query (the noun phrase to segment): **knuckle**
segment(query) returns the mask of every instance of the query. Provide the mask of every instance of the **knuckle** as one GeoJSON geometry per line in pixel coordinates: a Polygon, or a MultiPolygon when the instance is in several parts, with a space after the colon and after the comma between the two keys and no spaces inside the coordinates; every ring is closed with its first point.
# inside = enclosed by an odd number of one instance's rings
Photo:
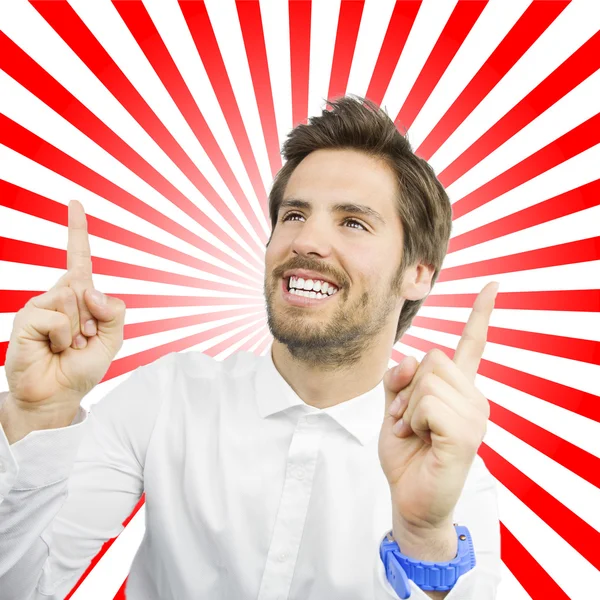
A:
{"type": "Polygon", "coordinates": [[[59,301],[66,305],[76,300],[76,295],[74,290],[67,286],[59,288],[57,295],[58,295],[59,301]]]}

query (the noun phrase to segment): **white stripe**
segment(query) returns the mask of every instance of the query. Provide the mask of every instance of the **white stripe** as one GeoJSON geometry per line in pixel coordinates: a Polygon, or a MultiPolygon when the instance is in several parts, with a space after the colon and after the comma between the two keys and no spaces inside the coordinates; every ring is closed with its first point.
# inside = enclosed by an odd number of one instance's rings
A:
{"type": "MultiPolygon", "coordinates": [[[[218,101],[187,25],[178,4],[174,3],[145,1],[145,5],[152,20],[209,127],[251,206],[253,211],[261,225],[264,233],[268,235],[269,229],[263,212],[218,101]]],[[[245,222],[246,229],[252,233],[245,222]]]]}
{"type": "Polygon", "coordinates": [[[600,204],[590,208],[485,242],[450,253],[445,258],[442,268],[447,268],[510,255],[577,241],[595,237],[600,235],[600,204]]]}
{"type": "Polygon", "coordinates": [[[308,105],[308,116],[320,115],[325,107],[328,94],[340,7],[340,0],[313,0],[311,8],[310,55],[308,105]]]}
{"type": "MultiPolygon", "coordinates": [[[[441,171],[463,152],[563,62],[588,39],[600,29],[600,6],[596,3],[579,0],[569,4],[559,16],[506,75],[447,140],[430,161],[437,172],[441,171]]],[[[552,132],[563,128],[563,122],[554,122],[551,128],[552,132]]],[[[465,193],[461,190],[455,193],[465,193]]]]}
{"type": "MultiPolygon", "coordinates": [[[[365,96],[375,68],[395,4],[395,0],[366,0],[365,2],[347,85],[347,93],[365,96]]],[[[394,118],[395,114],[390,116],[394,118]]]]}
{"type": "MultiPolygon", "coordinates": [[[[382,103],[387,108],[392,119],[396,117],[418,77],[424,65],[448,20],[456,4],[455,0],[443,2],[438,2],[434,0],[425,0],[420,8],[386,92],[382,103]]],[[[400,122],[400,129],[403,130],[404,125],[400,122]]],[[[412,145],[412,137],[408,136],[412,145]]]]}
{"type": "Polygon", "coordinates": [[[519,271],[466,278],[444,282],[436,282],[432,294],[478,293],[489,281],[498,281],[500,285],[500,293],[507,292],[516,292],[562,290],[592,290],[600,288],[600,260],[584,262],[519,271]]]}
{"type": "MultiPolygon", "coordinates": [[[[596,395],[600,395],[600,378],[598,378],[598,366],[591,364],[517,348],[506,346],[491,342],[487,342],[483,356],[484,359],[546,379],[596,395]]],[[[456,348],[460,336],[412,326],[407,330],[407,334],[442,345],[449,348],[456,348]]]]}
{"type": "Polygon", "coordinates": [[[497,600],[532,600],[531,596],[528,594],[517,579],[503,562],[501,565],[501,579],[498,591],[497,600]]]}
{"type": "Polygon", "coordinates": [[[594,528],[600,531],[600,515],[598,509],[600,505],[600,489],[548,457],[544,454],[492,422],[488,426],[484,441],[494,450],[555,498],[594,528]]]}
{"type": "Polygon", "coordinates": [[[233,0],[207,0],[205,4],[233,90],[253,152],[255,156],[263,184],[267,190],[270,186],[272,178],[265,140],[246,53],[237,10],[233,0]]]}
{"type": "Polygon", "coordinates": [[[453,221],[452,230],[452,238],[527,208],[598,179],[598,165],[600,161],[600,144],[598,144],[505,193],[453,221]]]}
{"type": "Polygon", "coordinates": [[[499,482],[498,484],[500,517],[502,521],[529,553],[538,561],[541,566],[550,576],[565,592],[569,598],[588,598],[591,590],[600,588],[600,573],[527,506],[499,482]]]}
{"type": "MultiPolygon", "coordinates": [[[[490,325],[513,330],[539,333],[581,339],[600,341],[600,313],[593,312],[531,310],[505,309],[494,308],[490,320],[490,325]]],[[[447,307],[423,306],[419,309],[418,316],[437,318],[466,323],[472,309],[465,307],[447,307]]]]}
{"type": "Polygon", "coordinates": [[[419,146],[448,109],[470,82],[478,71],[514,25],[530,3],[530,0],[515,0],[508,2],[501,0],[492,0],[486,6],[424,105],[410,129],[411,142],[415,148],[419,146]]]}
{"type": "MultiPolygon", "coordinates": [[[[260,0],[261,13],[269,72],[272,91],[279,143],[280,148],[293,126],[292,109],[289,22],[288,3],[277,0],[260,0]]],[[[267,189],[271,188],[270,183],[267,189]]]]}
{"type": "Polygon", "coordinates": [[[71,600],[106,600],[114,597],[127,577],[135,555],[142,541],[146,525],[145,508],[143,504],[136,514],[115,540],[111,546],[84,580],[73,595],[71,600]]]}

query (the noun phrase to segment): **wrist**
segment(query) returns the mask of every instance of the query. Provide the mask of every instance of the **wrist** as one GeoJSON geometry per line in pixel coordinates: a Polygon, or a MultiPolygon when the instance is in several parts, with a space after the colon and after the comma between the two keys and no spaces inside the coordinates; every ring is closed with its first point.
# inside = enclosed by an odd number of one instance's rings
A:
{"type": "Polygon", "coordinates": [[[408,522],[400,516],[394,516],[392,534],[402,553],[406,556],[420,561],[443,562],[450,561],[457,556],[458,545],[455,527],[451,520],[447,521],[436,526],[417,526],[408,522]]]}
{"type": "Polygon", "coordinates": [[[31,432],[37,430],[62,428],[69,426],[77,414],[78,406],[67,406],[61,407],[40,405],[35,407],[27,406],[27,403],[19,402],[13,398],[10,392],[0,393],[0,422],[8,441],[11,445],[25,437],[31,432]]]}

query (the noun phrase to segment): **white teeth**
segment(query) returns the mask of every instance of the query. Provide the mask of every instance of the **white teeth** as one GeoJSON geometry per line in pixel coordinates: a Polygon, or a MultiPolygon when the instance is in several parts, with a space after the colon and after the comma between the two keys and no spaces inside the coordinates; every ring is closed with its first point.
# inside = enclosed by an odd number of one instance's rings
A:
{"type": "Polygon", "coordinates": [[[319,293],[319,292],[323,295],[332,295],[339,290],[332,284],[319,280],[317,280],[298,278],[291,276],[289,282],[288,289],[303,290],[309,292],[313,291],[319,293]]]}

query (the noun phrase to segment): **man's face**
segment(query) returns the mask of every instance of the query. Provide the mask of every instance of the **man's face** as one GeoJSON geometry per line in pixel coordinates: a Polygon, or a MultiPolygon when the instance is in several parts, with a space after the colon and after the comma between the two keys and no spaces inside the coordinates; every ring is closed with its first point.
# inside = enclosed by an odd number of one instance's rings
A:
{"type": "Polygon", "coordinates": [[[376,342],[394,336],[401,305],[397,275],[402,256],[403,241],[402,226],[396,209],[397,183],[392,170],[381,161],[354,150],[319,150],[308,155],[293,172],[286,187],[276,226],[266,252],[265,271],[265,292],[269,328],[275,339],[285,345],[293,356],[306,363],[332,369],[345,367],[357,361],[376,342]],[[326,297],[310,299],[289,290],[289,271],[312,270],[317,276],[299,273],[291,282],[297,285],[319,279],[329,282],[326,297]],[[376,212],[381,219],[373,214],[362,214],[350,208],[334,208],[338,204],[356,204],[376,212]],[[337,291],[331,296],[331,283],[337,291]],[[285,203],[296,202],[296,206],[285,203]]]}

